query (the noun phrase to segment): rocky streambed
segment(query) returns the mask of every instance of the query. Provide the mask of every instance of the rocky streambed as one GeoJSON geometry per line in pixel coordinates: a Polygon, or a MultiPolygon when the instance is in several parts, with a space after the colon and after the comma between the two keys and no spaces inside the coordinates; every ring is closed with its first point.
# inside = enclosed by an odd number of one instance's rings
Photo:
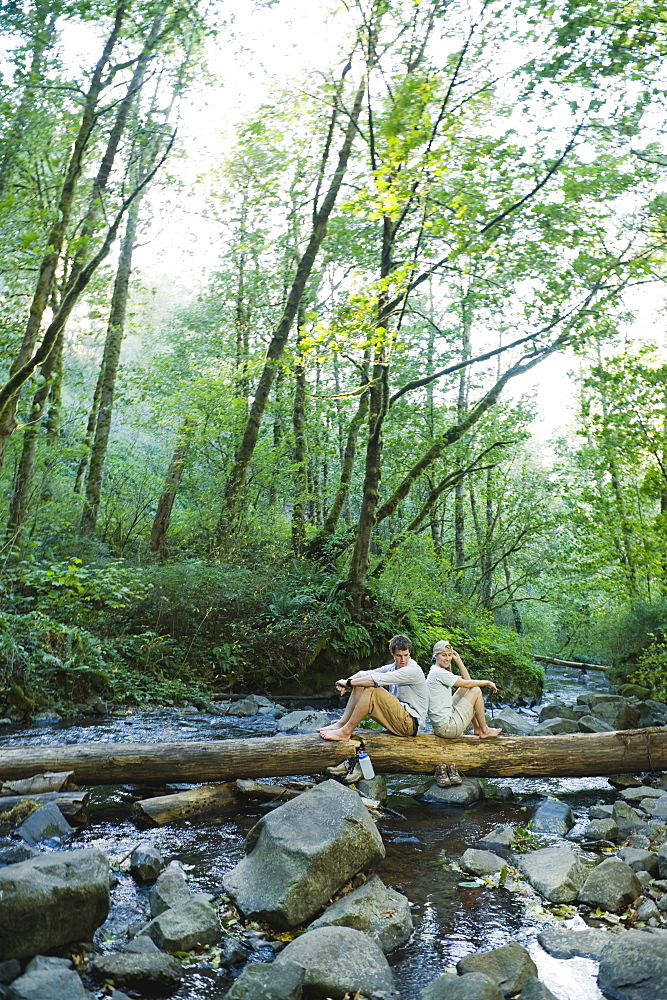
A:
{"type": "MultiPolygon", "coordinates": [[[[654,773],[626,779],[465,780],[461,786],[441,790],[431,782],[389,776],[387,806],[369,809],[355,791],[329,780],[280,807],[250,801],[241,813],[142,831],[133,822],[132,801],[149,791],[126,787],[92,789],[88,825],[72,830],[40,826],[37,812],[28,818],[30,837],[7,833],[0,843],[0,888],[22,885],[33,906],[19,918],[0,905],[0,994],[16,1000],[66,1000],[70,996],[171,996],[192,1000],[244,997],[342,996],[347,988],[365,986],[368,997],[493,999],[505,995],[530,1000],[596,1000],[603,996],[654,999],[667,995],[667,834],[663,775],[654,773]],[[298,910],[269,905],[269,896],[295,884],[300,864],[303,884],[292,893],[298,910]],[[347,828],[363,828],[371,846],[358,853],[347,828]],[[62,946],[73,940],[87,944],[70,958],[62,946]],[[72,873],[89,883],[76,897],[72,873]],[[282,835],[268,836],[270,824],[285,825],[282,835]],[[255,866],[255,888],[249,891],[246,878],[255,866]]],[[[260,714],[219,715],[221,709],[41,722],[27,727],[2,727],[0,746],[126,740],[136,741],[271,734],[281,722],[270,705],[260,714]]],[[[553,674],[548,706],[518,711],[519,726],[537,729],[541,712],[572,722],[594,715],[595,705],[625,707],[605,689],[603,679],[553,674]]],[[[625,699],[642,724],[661,724],[660,708],[625,699]]],[[[509,729],[516,720],[508,709],[495,716],[509,729]]],[[[381,783],[362,790],[384,799],[381,783]]]]}

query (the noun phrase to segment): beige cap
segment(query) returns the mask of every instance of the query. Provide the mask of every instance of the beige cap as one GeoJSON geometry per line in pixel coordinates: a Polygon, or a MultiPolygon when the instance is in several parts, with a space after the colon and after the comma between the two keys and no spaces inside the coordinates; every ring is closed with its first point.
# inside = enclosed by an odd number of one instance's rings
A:
{"type": "Polygon", "coordinates": [[[451,643],[445,640],[440,640],[434,644],[432,654],[435,657],[439,653],[446,651],[453,651],[453,647],[451,643]]]}

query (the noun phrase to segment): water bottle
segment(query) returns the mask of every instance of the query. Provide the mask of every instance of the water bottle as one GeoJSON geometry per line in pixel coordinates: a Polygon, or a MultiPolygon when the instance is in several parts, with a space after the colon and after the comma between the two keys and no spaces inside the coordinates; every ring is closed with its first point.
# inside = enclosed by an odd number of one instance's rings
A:
{"type": "Polygon", "coordinates": [[[369,780],[375,777],[375,774],[371,760],[367,752],[360,752],[358,755],[358,759],[364,779],[369,780]]]}

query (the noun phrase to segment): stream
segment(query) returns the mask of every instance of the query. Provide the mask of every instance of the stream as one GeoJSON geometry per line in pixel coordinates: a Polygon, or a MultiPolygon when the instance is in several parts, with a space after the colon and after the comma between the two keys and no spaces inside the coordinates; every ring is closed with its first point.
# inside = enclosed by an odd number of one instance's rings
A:
{"type": "MultiPolygon", "coordinates": [[[[559,1000],[603,1000],[595,982],[597,963],[581,958],[564,961],[551,958],[537,945],[536,934],[546,923],[559,924],[555,917],[542,911],[538,897],[504,887],[459,885],[470,879],[440,863],[446,859],[455,861],[496,825],[505,823],[526,827],[538,799],[550,795],[565,799],[583,823],[585,809],[597,800],[611,800],[613,790],[605,778],[497,779],[493,784],[500,796],[467,809],[407,802],[399,790],[413,783],[408,775],[387,776],[391,806],[406,817],[388,814],[379,826],[388,853],[377,872],[386,884],[405,893],[413,904],[414,932],[408,944],[387,956],[403,999],[412,1000],[429,983],[466,954],[518,941],[530,951],[540,978],[559,1000]]],[[[143,841],[156,844],[167,863],[176,859],[185,864],[192,890],[219,893],[223,875],[243,857],[245,835],[264,810],[250,807],[237,817],[194,821],[158,829],[138,830],[132,821],[130,788],[99,786],[93,788],[89,807],[90,825],[71,837],[71,847],[97,847],[118,863],[143,841]]],[[[113,716],[7,726],[0,731],[0,748],[92,742],[161,742],[273,735],[276,720],[269,716],[238,718],[215,716],[193,710],[165,709],[113,716]]],[[[148,887],[137,886],[129,875],[120,870],[112,895],[112,911],[97,936],[102,946],[124,936],[128,926],[136,927],[148,920],[148,887]]],[[[572,703],[583,690],[609,689],[603,674],[549,667],[542,706],[555,699],[572,703]]],[[[201,965],[188,967],[177,1000],[220,1000],[233,981],[226,970],[201,965]]],[[[274,954],[268,945],[260,946],[250,961],[270,961],[274,954]]],[[[538,710],[520,710],[534,719],[538,710]]]]}

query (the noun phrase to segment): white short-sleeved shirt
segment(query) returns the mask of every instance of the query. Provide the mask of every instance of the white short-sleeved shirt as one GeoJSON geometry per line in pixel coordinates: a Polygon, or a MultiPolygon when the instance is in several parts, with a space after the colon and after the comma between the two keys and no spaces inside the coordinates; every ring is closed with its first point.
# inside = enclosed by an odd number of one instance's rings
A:
{"type": "Polygon", "coordinates": [[[453,691],[455,683],[460,679],[459,675],[436,665],[432,665],[427,678],[427,685],[429,696],[429,703],[428,714],[433,726],[445,725],[451,718],[453,705],[453,691]]]}

